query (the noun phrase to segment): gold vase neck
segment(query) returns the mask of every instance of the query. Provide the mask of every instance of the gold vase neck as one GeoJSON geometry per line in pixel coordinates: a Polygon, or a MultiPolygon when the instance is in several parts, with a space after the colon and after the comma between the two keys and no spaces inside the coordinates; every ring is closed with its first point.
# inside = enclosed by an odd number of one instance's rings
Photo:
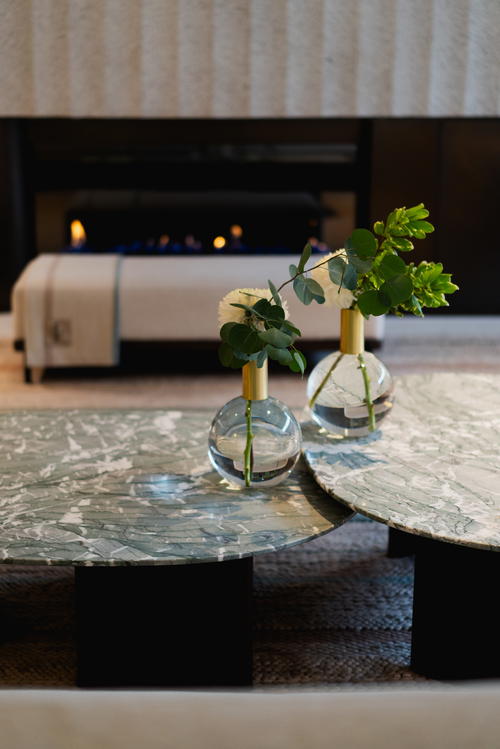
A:
{"type": "Polygon", "coordinates": [[[364,352],[364,319],[358,308],[354,309],[341,309],[341,316],[340,352],[344,354],[358,354],[364,352]]]}
{"type": "Polygon", "coordinates": [[[256,401],[268,399],[268,364],[267,358],[262,367],[258,368],[254,360],[244,365],[242,369],[242,397],[246,400],[256,401]]]}

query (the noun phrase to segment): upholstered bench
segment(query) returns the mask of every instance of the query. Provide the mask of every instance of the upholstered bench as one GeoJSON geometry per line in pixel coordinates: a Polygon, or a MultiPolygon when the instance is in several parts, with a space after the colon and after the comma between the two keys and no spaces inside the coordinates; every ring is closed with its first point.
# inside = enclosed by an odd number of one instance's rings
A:
{"type": "MultiPolygon", "coordinates": [[[[278,285],[289,277],[288,266],[297,260],[297,256],[250,256],[118,257],[109,255],[41,255],[28,265],[14,286],[12,301],[16,347],[25,351],[27,372],[55,366],[107,366],[120,363],[119,349],[125,350],[127,346],[139,348],[149,343],[169,342],[178,345],[215,345],[218,339],[217,305],[220,298],[235,287],[265,287],[269,278],[278,285]],[[79,336],[78,343],[70,340],[72,327],[74,336],[79,336]]],[[[331,348],[339,336],[339,316],[336,310],[313,303],[310,307],[303,307],[291,290],[287,295],[291,319],[302,331],[302,347],[331,348]]],[[[383,318],[371,318],[365,327],[368,345],[375,346],[382,341],[385,322],[383,318]]]]}

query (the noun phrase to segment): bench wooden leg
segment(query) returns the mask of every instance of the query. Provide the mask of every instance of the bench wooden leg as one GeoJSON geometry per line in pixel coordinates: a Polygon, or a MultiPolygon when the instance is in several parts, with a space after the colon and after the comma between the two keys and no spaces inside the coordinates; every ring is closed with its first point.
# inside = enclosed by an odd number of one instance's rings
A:
{"type": "Polygon", "coordinates": [[[34,384],[40,384],[42,381],[45,369],[44,367],[32,367],[25,370],[25,381],[34,384]]]}

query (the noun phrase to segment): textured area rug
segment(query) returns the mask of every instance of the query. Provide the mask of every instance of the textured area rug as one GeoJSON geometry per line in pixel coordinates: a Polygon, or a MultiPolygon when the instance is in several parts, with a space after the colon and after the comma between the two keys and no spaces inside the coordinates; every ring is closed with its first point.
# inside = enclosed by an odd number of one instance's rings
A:
{"type": "MultiPolygon", "coordinates": [[[[387,529],[378,523],[357,519],[324,537],[286,551],[264,555],[255,559],[255,624],[254,679],[256,685],[273,685],[377,682],[416,679],[409,667],[413,564],[411,558],[391,559],[386,557],[387,529]]],[[[0,686],[73,686],[75,681],[73,574],[71,569],[2,565],[0,571],[0,686]]]]}

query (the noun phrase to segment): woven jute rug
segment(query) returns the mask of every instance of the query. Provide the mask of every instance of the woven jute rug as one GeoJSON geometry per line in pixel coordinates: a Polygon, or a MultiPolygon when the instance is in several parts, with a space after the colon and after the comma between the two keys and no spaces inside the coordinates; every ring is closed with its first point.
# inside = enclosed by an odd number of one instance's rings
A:
{"type": "MultiPolygon", "coordinates": [[[[413,684],[418,678],[409,669],[413,566],[412,558],[390,559],[386,557],[387,527],[358,517],[321,539],[281,552],[264,555],[255,559],[255,683],[260,686],[311,685],[398,681],[413,684]]],[[[72,686],[75,679],[73,576],[72,569],[0,565],[0,686],[72,686]]],[[[180,403],[214,408],[234,396],[237,378],[229,376],[106,378],[89,381],[72,377],[35,386],[25,385],[22,380],[22,356],[13,352],[10,342],[0,339],[0,408],[176,406],[180,403]]],[[[500,344],[497,333],[486,339],[479,319],[471,338],[460,336],[433,340],[395,338],[387,340],[381,356],[394,374],[422,371],[497,371],[500,366],[500,344]]],[[[292,406],[304,405],[304,384],[298,377],[280,377],[277,395],[292,406]]]]}
{"type": "MultiPolygon", "coordinates": [[[[383,525],[357,518],[326,536],[289,550],[260,556],[255,561],[255,621],[254,680],[257,685],[274,685],[377,682],[416,679],[409,667],[413,564],[411,558],[391,559],[386,557],[387,530],[383,525]]],[[[73,573],[71,569],[1,565],[0,570],[0,687],[15,686],[61,687],[75,685],[73,573]]]]}

